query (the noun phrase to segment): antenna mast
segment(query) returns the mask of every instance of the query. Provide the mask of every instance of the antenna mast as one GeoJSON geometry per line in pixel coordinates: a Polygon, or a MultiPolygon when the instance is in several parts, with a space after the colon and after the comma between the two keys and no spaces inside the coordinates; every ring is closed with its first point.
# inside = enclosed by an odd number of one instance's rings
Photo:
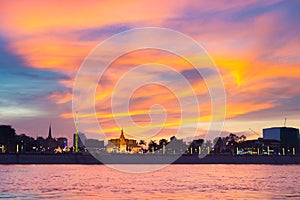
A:
{"type": "Polygon", "coordinates": [[[78,142],[79,138],[77,137],[79,137],[78,122],[78,112],[76,112],[75,119],[76,132],[75,139],[75,151],[77,154],[78,150],[78,144],[79,140],[78,142]]]}

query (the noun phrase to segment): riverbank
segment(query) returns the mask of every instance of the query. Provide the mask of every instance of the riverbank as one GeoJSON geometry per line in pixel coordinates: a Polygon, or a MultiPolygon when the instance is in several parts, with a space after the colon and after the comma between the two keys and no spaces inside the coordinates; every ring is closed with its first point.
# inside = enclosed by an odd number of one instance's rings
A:
{"type": "Polygon", "coordinates": [[[74,154],[70,153],[70,154],[25,154],[0,154],[0,164],[170,164],[168,163],[177,164],[270,164],[274,165],[283,164],[300,164],[300,156],[295,156],[289,155],[285,156],[249,155],[241,155],[237,156],[227,155],[208,155],[203,158],[199,158],[198,155],[184,155],[180,156],[170,155],[142,155],[134,154],[136,155],[120,154],[112,154],[96,155],[95,157],[89,154],[74,154]]]}

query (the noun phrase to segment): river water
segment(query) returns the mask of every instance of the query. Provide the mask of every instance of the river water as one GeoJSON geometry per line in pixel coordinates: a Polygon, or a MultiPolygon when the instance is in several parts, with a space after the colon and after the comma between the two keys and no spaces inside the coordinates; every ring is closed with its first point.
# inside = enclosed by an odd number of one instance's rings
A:
{"type": "MultiPolygon", "coordinates": [[[[183,165],[170,165],[158,171],[145,173],[131,173],[121,172],[104,165],[0,165],[0,198],[9,199],[287,199],[300,199],[300,166],[294,165],[183,165]]],[[[142,165],[138,165],[137,168],[151,168],[151,166],[142,165]]]]}

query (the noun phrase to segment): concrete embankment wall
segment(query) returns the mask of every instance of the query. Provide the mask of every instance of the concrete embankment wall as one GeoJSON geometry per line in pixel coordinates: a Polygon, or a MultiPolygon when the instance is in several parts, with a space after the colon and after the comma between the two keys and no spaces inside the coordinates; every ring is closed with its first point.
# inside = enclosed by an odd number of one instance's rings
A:
{"type": "Polygon", "coordinates": [[[49,154],[0,154],[0,164],[100,164],[101,162],[107,164],[166,164],[170,163],[179,164],[300,164],[300,156],[252,156],[248,155],[244,156],[218,155],[210,155],[203,158],[199,158],[196,154],[195,156],[186,155],[179,157],[167,155],[126,155],[122,154],[110,155],[99,155],[98,159],[88,154],[61,154],[57,155],[49,154]]]}
{"type": "Polygon", "coordinates": [[[196,157],[198,156],[190,156],[192,158],[186,158],[189,157],[189,156],[185,156],[178,159],[175,163],[178,162],[178,164],[185,164],[183,163],[190,164],[196,163],[199,164],[300,164],[300,156],[271,156],[263,155],[265,156],[257,155],[245,155],[241,156],[221,155],[210,155],[200,159],[196,157]]]}
{"type": "Polygon", "coordinates": [[[76,154],[61,154],[57,155],[49,154],[0,154],[0,164],[99,164],[100,162],[92,156],[88,155],[76,154]]]}

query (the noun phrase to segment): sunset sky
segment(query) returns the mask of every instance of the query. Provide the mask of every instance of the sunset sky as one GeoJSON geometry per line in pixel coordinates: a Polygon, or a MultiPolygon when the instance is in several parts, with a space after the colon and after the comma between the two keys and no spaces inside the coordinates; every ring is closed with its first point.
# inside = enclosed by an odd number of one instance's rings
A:
{"type": "MultiPolygon", "coordinates": [[[[220,71],[227,97],[226,119],[223,130],[225,135],[229,132],[244,134],[249,138],[258,138],[249,128],[261,133],[262,128],[273,126],[283,126],[285,117],[287,120],[287,126],[300,127],[300,11],[300,1],[161,1],[76,1],[0,1],[0,8],[0,124],[11,124],[19,133],[25,133],[32,136],[46,136],[49,123],[51,123],[54,137],[66,136],[70,139],[75,130],[72,111],[72,91],[76,74],[86,56],[101,42],[113,35],[133,28],[150,27],[161,27],[175,30],[187,35],[195,40],[205,48],[220,71]]],[[[162,86],[153,84],[142,87],[133,94],[129,113],[119,113],[111,114],[110,98],[112,90],[121,75],[134,66],[156,62],[172,67],[191,80],[194,76],[190,66],[181,59],[168,53],[151,50],[144,50],[127,54],[112,63],[105,77],[100,80],[95,97],[97,116],[104,132],[110,137],[119,136],[120,127],[114,122],[114,118],[130,117],[137,125],[142,126],[149,124],[149,109],[155,104],[161,104],[168,114],[165,124],[154,120],[150,128],[154,129],[163,124],[159,137],[170,137],[178,127],[180,106],[175,95],[162,86]]],[[[205,134],[210,117],[210,109],[209,95],[203,81],[192,83],[201,100],[199,106],[201,113],[198,135],[205,134]]],[[[142,74],[137,72],[138,79],[149,79],[157,73],[164,73],[153,66],[151,71],[142,74]]],[[[126,135],[134,137],[134,127],[125,120],[122,125],[126,135]]],[[[193,126],[193,119],[187,119],[182,122],[185,127],[193,126]]],[[[96,137],[97,129],[83,130],[83,132],[90,132],[96,137]]],[[[79,120],[81,124],[87,123],[79,114],[79,120]]],[[[167,74],[165,78],[172,81],[171,75],[167,74]]],[[[127,82],[124,88],[135,82],[127,82]]]]}

